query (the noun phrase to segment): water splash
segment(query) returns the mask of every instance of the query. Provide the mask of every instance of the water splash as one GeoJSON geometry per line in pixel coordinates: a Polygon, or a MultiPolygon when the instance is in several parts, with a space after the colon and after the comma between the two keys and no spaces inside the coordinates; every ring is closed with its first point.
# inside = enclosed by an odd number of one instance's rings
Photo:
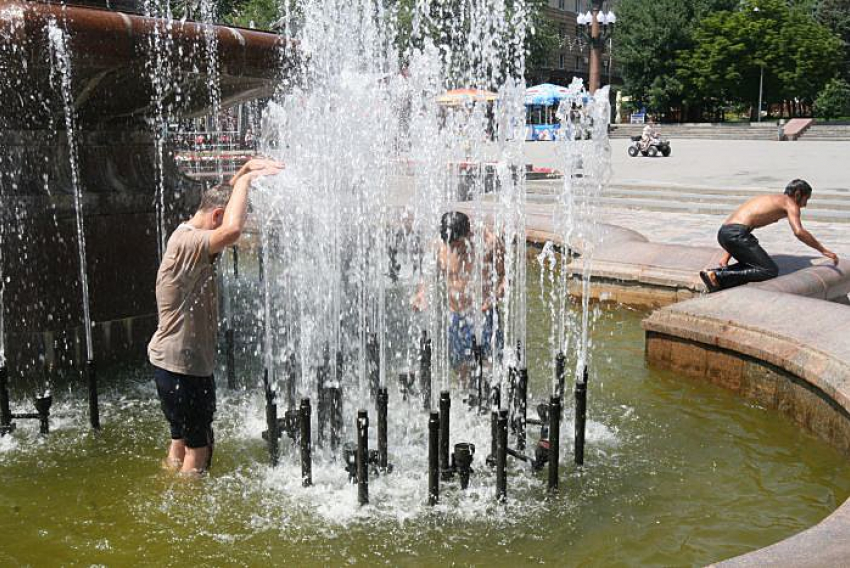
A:
{"type": "Polygon", "coordinates": [[[169,136],[168,126],[170,113],[166,103],[167,96],[170,90],[179,89],[179,82],[174,81],[174,70],[170,63],[173,56],[174,46],[173,36],[174,22],[170,1],[166,0],[144,0],[143,11],[146,17],[152,18],[151,32],[148,36],[148,48],[151,56],[145,61],[152,87],[153,116],[151,120],[155,148],[156,204],[156,213],[158,252],[160,260],[164,254],[167,242],[168,229],[166,223],[165,149],[169,136]]]}
{"type": "Polygon", "coordinates": [[[76,125],[76,118],[73,101],[72,80],[72,64],[67,44],[68,36],[66,32],[54,19],[48,23],[48,35],[51,53],[51,83],[56,85],[61,93],[63,104],[72,188],[74,201],[79,259],[80,285],[82,293],[82,307],[87,359],[91,361],[94,357],[92,337],[92,324],[90,312],[89,282],[87,269],[85,232],[83,210],[83,193],[79,173],[76,125]]]}

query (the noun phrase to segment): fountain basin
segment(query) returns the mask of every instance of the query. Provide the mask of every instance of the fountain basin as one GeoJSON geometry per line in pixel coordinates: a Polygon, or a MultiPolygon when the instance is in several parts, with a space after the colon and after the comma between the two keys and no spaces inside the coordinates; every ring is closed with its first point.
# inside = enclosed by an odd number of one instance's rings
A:
{"type": "MultiPolygon", "coordinates": [[[[568,409],[563,425],[561,495],[547,500],[545,472],[535,475],[513,463],[509,466],[508,507],[494,505],[493,474],[476,454],[469,490],[462,492],[456,481],[442,485],[442,503],[435,509],[427,507],[426,416],[418,400],[405,404],[396,388],[390,388],[389,447],[395,473],[370,480],[370,506],[358,507],[356,486],[348,484],[343,464],[317,448],[311,489],[301,487],[298,449],[284,441],[280,468],[269,469],[260,433],[265,426],[260,393],[221,394],[216,430],[218,441],[214,474],[199,485],[178,480],[157,470],[167,433],[145,368],[106,374],[103,436],[90,437],[82,420],[56,424],[53,437],[33,448],[31,429],[18,432],[0,462],[0,473],[5,481],[4,501],[15,514],[0,516],[0,544],[9,562],[38,564],[41,558],[73,558],[106,564],[130,561],[155,564],[166,562],[173,541],[196,547],[205,563],[378,563],[432,565],[485,563],[498,566],[537,563],[565,565],[630,563],[651,566],[704,564],[761,546],[818,521],[850,493],[850,470],[842,456],[817,439],[759,407],[743,405],[733,393],[648,367],[641,356],[641,310],[603,308],[593,338],[599,354],[590,383],[588,451],[582,473],[571,465],[572,416],[568,409]],[[37,477],[27,474],[36,462],[43,464],[37,477]]],[[[534,275],[530,274],[530,343],[531,400],[537,403],[549,389],[544,297],[534,275]]],[[[453,442],[472,442],[479,448],[489,448],[489,417],[470,416],[457,400],[452,406],[453,442]]],[[[353,439],[355,408],[348,405],[345,440],[353,439]]],[[[77,403],[64,400],[57,413],[77,403]]]]}
{"type": "Polygon", "coordinates": [[[186,117],[204,114],[210,106],[209,71],[205,49],[205,33],[212,33],[219,46],[216,68],[221,83],[221,104],[225,107],[242,101],[271,96],[279,73],[285,73],[291,61],[283,58],[283,42],[276,34],[222,26],[207,26],[197,22],[166,21],[138,15],[82,6],[64,6],[59,3],[20,1],[9,1],[0,8],[0,57],[9,74],[2,80],[11,88],[0,90],[5,129],[42,129],[57,107],[50,104],[50,70],[47,58],[47,23],[53,20],[68,32],[72,60],[75,109],[81,126],[145,119],[153,113],[151,71],[147,68],[151,37],[155,33],[169,37],[173,45],[165,60],[176,73],[173,84],[166,85],[168,95],[162,103],[173,108],[174,114],[186,117]]]}

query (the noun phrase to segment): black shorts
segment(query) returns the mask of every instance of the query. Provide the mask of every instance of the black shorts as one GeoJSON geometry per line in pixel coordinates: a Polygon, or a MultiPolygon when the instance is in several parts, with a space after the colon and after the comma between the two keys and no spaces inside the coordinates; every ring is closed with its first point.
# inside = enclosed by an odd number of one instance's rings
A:
{"type": "Polygon", "coordinates": [[[200,377],[178,374],[155,367],[154,376],[158,394],[164,414],[170,425],[172,439],[182,439],[188,448],[200,448],[213,444],[212,426],[213,418],[216,408],[214,377],[200,377]]]}

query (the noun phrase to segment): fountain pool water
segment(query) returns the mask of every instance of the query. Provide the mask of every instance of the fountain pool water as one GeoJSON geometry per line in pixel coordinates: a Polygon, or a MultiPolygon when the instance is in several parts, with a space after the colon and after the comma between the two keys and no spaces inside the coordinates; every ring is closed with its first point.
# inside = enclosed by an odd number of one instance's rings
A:
{"type": "MultiPolygon", "coordinates": [[[[265,427],[259,392],[219,393],[216,461],[212,475],[201,483],[184,481],[158,470],[167,433],[146,368],[109,373],[102,404],[105,428],[99,437],[90,433],[83,417],[56,420],[50,437],[36,442],[34,424],[21,424],[16,434],[0,439],[0,477],[3,481],[0,522],[0,560],[9,565],[84,562],[94,564],[168,564],[176,549],[191,550],[196,561],[209,564],[290,563],[300,565],[348,563],[435,566],[451,563],[504,566],[545,562],[561,566],[596,564],[701,565],[769,544],[817,522],[850,494],[850,469],[841,455],[771,412],[742,402],[727,391],[646,368],[642,354],[641,311],[601,306],[592,339],[599,352],[594,367],[602,382],[592,383],[588,454],[582,474],[566,466],[558,498],[545,498],[545,473],[534,476],[512,465],[506,506],[495,505],[492,470],[482,464],[488,437],[485,421],[456,415],[455,440],[467,439],[478,444],[470,490],[462,494],[454,482],[444,487],[443,502],[436,508],[427,507],[427,468],[424,448],[427,416],[416,400],[406,406],[395,389],[390,390],[390,461],[397,466],[393,475],[371,480],[371,505],[362,508],[341,464],[321,455],[314,462],[314,488],[301,488],[298,456],[285,443],[280,467],[271,469],[259,434],[265,427]]],[[[535,267],[529,266],[529,344],[544,345],[550,332],[535,267]]],[[[547,393],[549,348],[528,351],[533,393],[547,393]]],[[[59,402],[57,412],[77,407],[82,401],[69,397],[59,402]]]]}

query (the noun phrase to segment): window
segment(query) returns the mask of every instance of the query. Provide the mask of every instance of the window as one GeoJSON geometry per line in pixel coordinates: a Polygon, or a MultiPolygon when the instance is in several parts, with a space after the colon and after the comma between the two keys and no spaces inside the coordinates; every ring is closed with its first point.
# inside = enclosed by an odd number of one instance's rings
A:
{"type": "Polygon", "coordinates": [[[560,55],[559,53],[559,69],[563,70],[565,67],[565,56],[562,52],[560,55]]]}
{"type": "Polygon", "coordinates": [[[565,10],[565,4],[566,0],[558,0],[558,8],[561,10],[565,10]]]}

